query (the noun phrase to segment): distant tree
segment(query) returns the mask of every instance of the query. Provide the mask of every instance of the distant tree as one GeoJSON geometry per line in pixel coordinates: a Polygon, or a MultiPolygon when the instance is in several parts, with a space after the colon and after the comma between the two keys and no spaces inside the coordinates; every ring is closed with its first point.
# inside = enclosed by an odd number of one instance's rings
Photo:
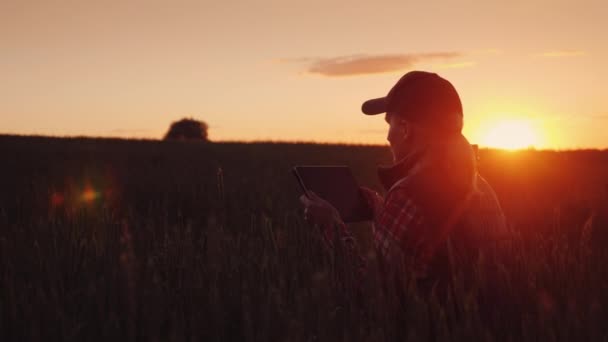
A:
{"type": "Polygon", "coordinates": [[[204,122],[190,118],[184,118],[180,120],[172,123],[169,129],[164,138],[164,140],[180,140],[203,141],[208,141],[208,125],[204,122]]]}

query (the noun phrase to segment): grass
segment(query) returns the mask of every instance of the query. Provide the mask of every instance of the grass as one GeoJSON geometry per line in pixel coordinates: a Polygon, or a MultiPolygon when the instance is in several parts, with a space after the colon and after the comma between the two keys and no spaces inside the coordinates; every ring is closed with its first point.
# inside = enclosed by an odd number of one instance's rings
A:
{"type": "MultiPolygon", "coordinates": [[[[458,272],[453,295],[442,303],[434,297],[425,300],[406,276],[398,286],[383,286],[369,241],[370,225],[353,225],[362,252],[370,258],[368,277],[356,283],[350,257],[340,248],[328,252],[321,243],[319,232],[302,221],[298,189],[289,168],[297,164],[349,164],[361,183],[382,191],[375,177],[375,165],[390,162],[390,152],[384,147],[276,144],[208,144],[96,139],[64,139],[0,136],[0,151],[6,160],[0,172],[0,321],[0,339],[4,341],[43,340],[301,341],[488,340],[607,340],[608,258],[604,250],[581,242],[580,233],[607,180],[608,152],[592,151],[506,153],[481,149],[480,171],[496,189],[510,223],[511,236],[505,243],[490,249],[474,264],[474,278],[467,280],[458,272]]],[[[591,241],[600,240],[601,231],[594,231],[591,241]]]]}

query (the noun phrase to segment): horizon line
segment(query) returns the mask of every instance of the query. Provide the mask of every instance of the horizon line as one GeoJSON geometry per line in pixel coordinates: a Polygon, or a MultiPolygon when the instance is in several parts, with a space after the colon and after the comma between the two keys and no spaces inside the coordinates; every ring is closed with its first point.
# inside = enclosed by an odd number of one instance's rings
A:
{"type": "MultiPolygon", "coordinates": [[[[240,140],[231,139],[219,140],[210,140],[206,141],[210,143],[257,144],[285,144],[296,145],[300,144],[307,145],[318,145],[376,147],[389,148],[388,144],[379,144],[358,142],[336,141],[297,140],[282,140],[262,139],[240,140]]],[[[40,138],[57,139],[85,139],[137,141],[161,142],[165,140],[161,138],[133,137],[103,136],[77,135],[56,135],[34,134],[26,134],[6,133],[0,132],[0,137],[40,138]]],[[[599,151],[604,152],[608,151],[608,147],[583,147],[561,148],[541,148],[533,146],[522,148],[512,149],[489,146],[478,144],[470,144],[477,145],[479,149],[496,150],[508,152],[529,151],[565,152],[578,151],[599,151]]],[[[193,143],[198,141],[189,141],[193,143]]]]}

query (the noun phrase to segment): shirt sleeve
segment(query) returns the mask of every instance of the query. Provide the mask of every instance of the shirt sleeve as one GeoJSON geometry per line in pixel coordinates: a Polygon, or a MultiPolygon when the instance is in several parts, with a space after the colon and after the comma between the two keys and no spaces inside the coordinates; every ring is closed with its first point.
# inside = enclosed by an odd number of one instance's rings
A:
{"type": "MultiPolygon", "coordinates": [[[[389,261],[398,256],[405,255],[411,264],[412,270],[417,277],[423,277],[427,274],[425,264],[421,256],[425,241],[423,225],[424,221],[418,206],[404,189],[396,188],[387,194],[383,204],[376,213],[373,225],[373,235],[374,245],[378,254],[385,260],[389,261]]],[[[340,221],[333,227],[338,234],[325,235],[325,241],[330,249],[335,250],[335,243],[338,239],[343,251],[354,264],[359,281],[367,271],[367,262],[361,253],[354,238],[346,225],[340,221]]]]}
{"type": "Polygon", "coordinates": [[[374,243],[378,254],[386,260],[391,260],[397,256],[406,256],[413,262],[416,270],[420,273],[424,273],[425,266],[422,264],[421,255],[425,239],[423,227],[424,222],[422,213],[419,207],[403,188],[394,188],[386,196],[383,208],[380,210],[373,224],[374,232],[374,243]]]}

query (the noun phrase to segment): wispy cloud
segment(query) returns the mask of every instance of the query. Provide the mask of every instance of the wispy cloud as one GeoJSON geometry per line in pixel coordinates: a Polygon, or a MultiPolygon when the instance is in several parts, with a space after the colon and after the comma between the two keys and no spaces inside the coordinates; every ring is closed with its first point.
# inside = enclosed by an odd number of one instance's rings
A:
{"type": "Polygon", "coordinates": [[[499,49],[493,48],[489,48],[487,49],[482,49],[474,50],[470,52],[471,54],[480,55],[499,55],[503,53],[503,51],[499,49]]]}
{"type": "Polygon", "coordinates": [[[535,54],[534,56],[539,57],[554,58],[565,57],[585,56],[588,53],[586,51],[578,50],[556,50],[554,51],[548,51],[535,54]]]}
{"type": "Polygon", "coordinates": [[[419,63],[434,61],[450,61],[462,56],[462,53],[456,52],[436,52],[432,53],[402,54],[368,55],[365,54],[324,58],[300,58],[279,60],[279,62],[298,63],[305,64],[305,68],[306,72],[320,75],[328,77],[339,77],[370,74],[386,73],[408,69],[419,63]]]}
{"type": "Polygon", "coordinates": [[[477,64],[474,62],[458,62],[454,63],[447,63],[436,65],[435,67],[439,69],[459,69],[471,67],[475,66],[477,64]]]}
{"type": "Polygon", "coordinates": [[[564,114],[554,117],[554,120],[561,121],[581,121],[579,120],[589,121],[608,120],[608,112],[597,112],[595,113],[568,113],[564,114]]]}
{"type": "Polygon", "coordinates": [[[586,115],[585,117],[592,120],[608,120],[608,112],[604,112],[606,113],[599,113],[586,115]]]}

